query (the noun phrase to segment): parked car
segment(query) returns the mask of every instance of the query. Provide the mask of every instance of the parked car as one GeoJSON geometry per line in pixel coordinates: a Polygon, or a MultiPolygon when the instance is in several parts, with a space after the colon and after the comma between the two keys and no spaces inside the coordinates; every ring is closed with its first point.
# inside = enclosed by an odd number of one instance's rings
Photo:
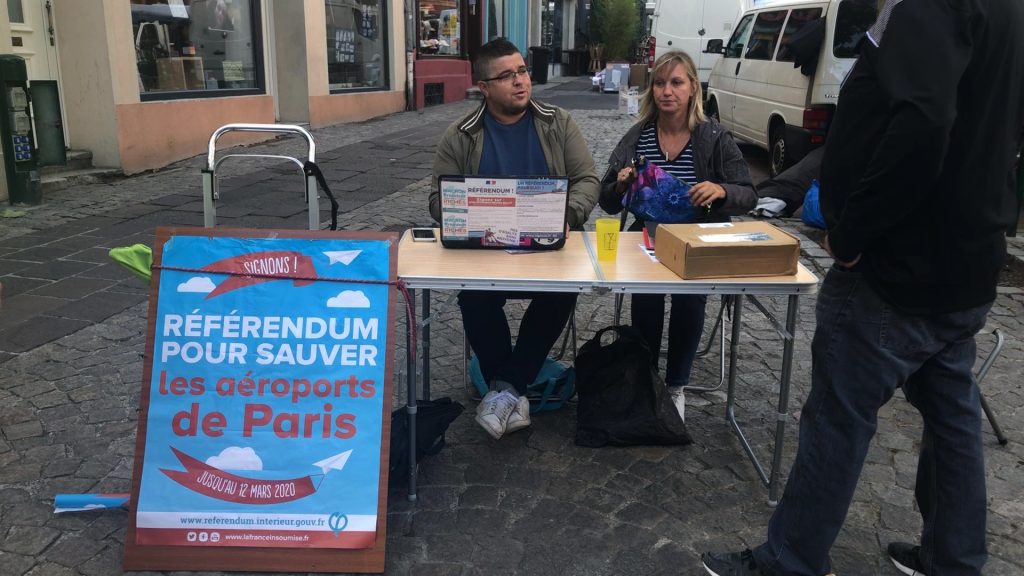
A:
{"type": "Polygon", "coordinates": [[[721,55],[710,75],[706,108],[707,113],[716,118],[738,138],[768,150],[770,173],[773,177],[824,142],[835,108],[841,84],[858,55],[858,44],[875,20],[877,13],[876,0],[792,0],[759,6],[744,12],[727,43],[709,41],[707,52],[721,55]],[[794,64],[793,38],[811,23],[824,29],[813,72],[808,76],[794,64]]]}

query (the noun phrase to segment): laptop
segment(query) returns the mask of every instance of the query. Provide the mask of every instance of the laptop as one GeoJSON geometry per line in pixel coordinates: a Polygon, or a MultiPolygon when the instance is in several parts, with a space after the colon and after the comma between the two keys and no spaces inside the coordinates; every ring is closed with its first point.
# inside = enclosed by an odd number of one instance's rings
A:
{"type": "Polygon", "coordinates": [[[438,181],[441,213],[441,242],[444,247],[457,248],[552,250],[561,248],[565,242],[569,182],[567,177],[535,176],[507,176],[503,177],[481,176],[441,176],[438,181]]]}

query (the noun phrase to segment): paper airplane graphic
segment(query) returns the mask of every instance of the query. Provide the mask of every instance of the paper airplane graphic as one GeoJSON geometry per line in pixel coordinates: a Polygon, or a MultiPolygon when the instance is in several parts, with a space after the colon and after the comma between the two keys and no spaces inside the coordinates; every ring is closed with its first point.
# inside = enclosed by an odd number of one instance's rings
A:
{"type": "Polygon", "coordinates": [[[331,470],[341,470],[345,465],[352,451],[351,449],[346,451],[314,463],[313,465],[321,468],[323,474],[327,474],[331,470]]]}
{"type": "Polygon", "coordinates": [[[352,250],[348,251],[328,251],[323,253],[329,258],[329,264],[340,262],[347,266],[349,264],[363,251],[359,250],[352,250]]]}

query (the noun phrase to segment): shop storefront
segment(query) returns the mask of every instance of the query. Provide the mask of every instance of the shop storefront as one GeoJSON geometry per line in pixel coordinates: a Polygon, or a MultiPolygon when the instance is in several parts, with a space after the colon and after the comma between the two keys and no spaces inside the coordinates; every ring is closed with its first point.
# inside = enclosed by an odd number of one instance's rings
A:
{"type": "MultiPolygon", "coordinates": [[[[31,79],[58,80],[68,143],[72,149],[90,151],[95,166],[122,168],[127,173],[158,167],[205,152],[211,132],[227,123],[300,123],[315,128],[341,122],[358,121],[406,109],[406,0],[80,0],[50,3],[39,0],[8,0],[7,22],[0,22],[0,35],[26,59],[31,79]]],[[[462,11],[436,6],[435,58],[462,58],[462,11]]]]}
{"type": "MultiPolygon", "coordinates": [[[[319,39],[305,37],[305,54],[298,57],[307,60],[307,80],[304,93],[294,95],[299,101],[298,111],[287,115],[316,127],[347,121],[357,121],[403,110],[406,106],[405,83],[406,78],[404,0],[305,0],[306,11],[298,35],[307,30],[324,30],[324,36],[319,39]]],[[[276,87],[279,101],[284,101],[286,93],[295,89],[286,80],[289,71],[287,62],[278,54],[278,79],[276,87]]],[[[276,2],[274,24],[284,27],[294,18],[281,2],[276,2]]],[[[278,51],[285,49],[279,36],[276,44],[278,51]]]]}
{"type": "Polygon", "coordinates": [[[389,86],[389,79],[388,10],[384,0],[360,0],[357,4],[351,0],[325,0],[328,82],[331,93],[382,90],[389,86]]]}
{"type": "Polygon", "coordinates": [[[416,29],[418,34],[415,67],[415,103],[417,110],[427,106],[462,100],[472,83],[469,47],[480,46],[480,13],[478,0],[417,0],[416,5],[416,29]]]}
{"type": "Polygon", "coordinates": [[[145,0],[132,0],[130,6],[139,90],[144,101],[178,98],[191,98],[262,93],[264,88],[260,5],[256,0],[213,0],[188,2],[149,2],[145,0]]]}

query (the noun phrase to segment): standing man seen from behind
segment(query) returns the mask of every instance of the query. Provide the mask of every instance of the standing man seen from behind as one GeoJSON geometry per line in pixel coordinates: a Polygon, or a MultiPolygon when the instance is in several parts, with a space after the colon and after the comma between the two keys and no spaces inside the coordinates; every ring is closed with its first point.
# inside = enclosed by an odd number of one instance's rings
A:
{"type": "Polygon", "coordinates": [[[914,495],[924,523],[918,543],[889,542],[887,555],[902,573],[916,576],[979,575],[986,560],[986,493],[978,388],[971,373],[976,353],[974,335],[984,326],[1005,256],[1005,232],[1014,212],[1014,165],[1024,126],[1024,2],[1017,0],[887,0],[861,46],[860,56],[843,85],[823,161],[820,198],[828,229],[825,246],[837,261],[824,280],[817,301],[811,390],[801,413],[798,451],[782,498],[771,519],[766,542],[750,552],[703,555],[706,572],[720,576],[755,574],[819,576],[833,571],[828,554],[844,522],[877,422],[877,412],[900,387],[924,419],[914,495]]]}
{"type": "MultiPolygon", "coordinates": [[[[566,176],[569,180],[567,223],[572,230],[581,230],[598,198],[599,186],[591,154],[579,128],[566,111],[531,99],[531,82],[523,57],[516,46],[504,38],[498,38],[483,45],[478,52],[472,71],[485,101],[476,111],[452,124],[438,141],[433,169],[434,185],[429,196],[429,210],[435,221],[440,221],[438,178],[444,175],[566,176]]],[[[574,310],[576,293],[542,293],[462,291],[458,298],[467,340],[477,356],[489,389],[477,409],[476,421],[495,439],[530,426],[529,403],[525,395],[527,387],[536,378],[548,354],[574,310]],[[503,306],[508,298],[525,298],[531,301],[523,316],[514,346],[503,306]]]]}

